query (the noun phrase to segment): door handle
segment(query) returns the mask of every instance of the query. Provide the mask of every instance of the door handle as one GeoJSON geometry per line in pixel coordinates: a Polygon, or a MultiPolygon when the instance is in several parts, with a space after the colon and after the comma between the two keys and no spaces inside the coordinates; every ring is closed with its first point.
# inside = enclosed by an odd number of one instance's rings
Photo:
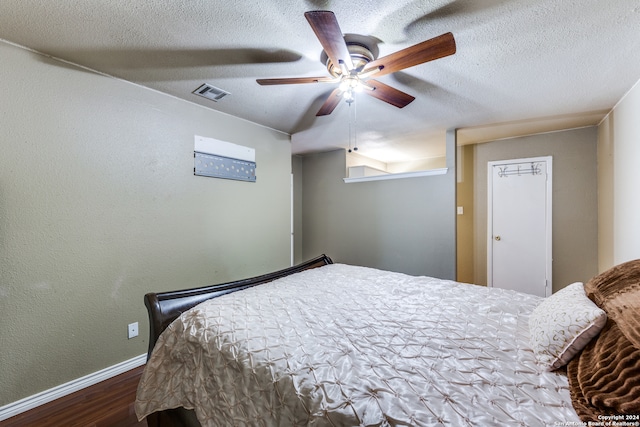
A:
{"type": "Polygon", "coordinates": [[[501,239],[502,238],[498,235],[494,237],[496,238],[495,239],[496,241],[500,241],[501,239]]]}

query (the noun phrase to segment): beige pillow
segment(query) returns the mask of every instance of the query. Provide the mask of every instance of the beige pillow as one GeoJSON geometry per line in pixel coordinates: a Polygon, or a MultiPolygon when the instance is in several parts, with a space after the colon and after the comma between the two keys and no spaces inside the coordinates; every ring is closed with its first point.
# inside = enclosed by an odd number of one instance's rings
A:
{"type": "Polygon", "coordinates": [[[576,282],[564,288],[547,298],[533,310],[529,318],[530,342],[539,363],[551,371],[566,365],[573,357],[577,353],[584,348],[591,339],[598,334],[605,324],[607,319],[606,313],[592,302],[586,295],[582,282],[576,282]]]}

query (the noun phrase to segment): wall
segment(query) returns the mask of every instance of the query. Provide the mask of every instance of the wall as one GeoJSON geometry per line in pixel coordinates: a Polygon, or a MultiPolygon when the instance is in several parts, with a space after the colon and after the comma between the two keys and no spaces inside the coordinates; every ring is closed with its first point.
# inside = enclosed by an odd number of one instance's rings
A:
{"type": "Polygon", "coordinates": [[[640,112],[640,80],[621,100],[600,125],[598,129],[598,161],[599,233],[599,252],[598,267],[601,272],[619,263],[640,258],[640,222],[637,215],[640,210],[640,197],[638,197],[640,185],[640,169],[638,165],[640,158],[640,123],[638,119],[640,112]]]}
{"type": "Polygon", "coordinates": [[[303,258],[302,247],[303,236],[302,231],[302,208],[303,204],[302,183],[302,168],[303,158],[297,155],[292,157],[293,189],[293,226],[294,240],[293,244],[294,256],[293,263],[297,264],[306,260],[303,258]]]}
{"type": "MultiPolygon", "coordinates": [[[[597,129],[593,127],[543,134],[473,145],[472,154],[468,160],[473,162],[473,198],[474,212],[473,237],[458,236],[459,242],[472,242],[474,249],[474,283],[486,285],[487,184],[487,165],[488,161],[544,156],[553,156],[552,233],[553,269],[552,274],[553,290],[556,291],[575,281],[586,281],[597,273],[598,246],[597,235],[597,166],[596,161],[597,129]]],[[[464,157],[458,160],[458,167],[467,170],[464,157]]],[[[464,179],[471,178],[466,174],[464,179]]]]}
{"type": "Polygon", "coordinates": [[[457,262],[457,281],[468,283],[477,283],[475,275],[475,261],[474,257],[475,245],[474,220],[475,216],[474,195],[474,169],[475,165],[474,156],[475,145],[466,145],[457,147],[457,207],[463,208],[463,214],[457,214],[457,242],[456,246],[457,262]]]}
{"type": "Polygon", "coordinates": [[[0,332],[0,407],[147,352],[148,327],[143,295],[148,292],[191,287],[255,275],[290,265],[290,183],[291,161],[289,136],[147,89],[61,63],[0,42],[0,249],[0,311],[3,317],[0,332]],[[257,184],[193,176],[194,133],[256,148],[257,184]],[[127,323],[140,321],[140,337],[127,341],[127,323]]]}
{"type": "Polygon", "coordinates": [[[447,175],[345,184],[346,163],[344,150],[305,155],[302,159],[302,192],[304,196],[302,208],[303,258],[310,258],[325,252],[337,262],[360,265],[417,275],[421,274],[450,279],[455,277],[455,160],[453,135],[448,134],[448,157],[452,161],[447,165],[450,169],[447,175]]]}

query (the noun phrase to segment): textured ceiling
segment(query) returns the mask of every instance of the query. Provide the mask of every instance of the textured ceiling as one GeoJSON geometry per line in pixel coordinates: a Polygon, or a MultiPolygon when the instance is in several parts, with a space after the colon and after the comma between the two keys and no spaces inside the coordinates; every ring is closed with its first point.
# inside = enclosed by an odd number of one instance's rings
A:
{"type": "Polygon", "coordinates": [[[357,100],[356,134],[360,153],[386,162],[443,155],[445,129],[462,128],[459,136],[462,143],[596,124],[640,78],[640,3],[636,0],[435,0],[371,0],[367,1],[277,0],[227,2],[207,0],[176,1],[162,0],[133,1],[129,0],[1,0],[0,5],[0,35],[1,39],[291,134],[294,154],[349,146],[349,117],[354,108],[342,102],[330,116],[315,118],[315,114],[333,88],[327,84],[259,86],[254,79],[326,75],[326,70],[320,60],[322,48],[303,15],[308,10],[333,10],[344,33],[368,36],[382,56],[450,31],[455,35],[457,54],[382,77],[381,81],[416,97],[415,101],[401,110],[366,95],[357,100]],[[232,93],[217,104],[190,93],[205,82],[232,93]]]}

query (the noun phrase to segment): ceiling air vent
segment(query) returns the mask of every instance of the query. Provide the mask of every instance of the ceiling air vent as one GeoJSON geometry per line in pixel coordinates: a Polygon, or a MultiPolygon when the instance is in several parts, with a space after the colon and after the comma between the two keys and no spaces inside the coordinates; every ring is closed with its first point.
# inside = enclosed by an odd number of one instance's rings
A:
{"type": "Polygon", "coordinates": [[[203,84],[198,88],[194,91],[192,93],[217,102],[231,93],[225,91],[221,89],[208,84],[203,84]]]}

